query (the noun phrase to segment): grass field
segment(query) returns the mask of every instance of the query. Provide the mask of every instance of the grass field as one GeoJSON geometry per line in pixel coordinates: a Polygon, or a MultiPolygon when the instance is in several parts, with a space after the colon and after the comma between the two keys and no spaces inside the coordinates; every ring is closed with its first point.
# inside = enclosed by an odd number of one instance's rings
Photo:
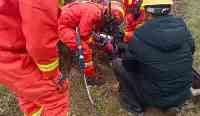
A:
{"type": "Polygon", "coordinates": [[[189,28],[191,29],[193,36],[195,40],[196,50],[195,54],[195,58],[194,65],[197,70],[200,70],[200,11],[199,13],[200,9],[200,0],[184,0],[184,1],[186,5],[185,12],[185,16],[187,17],[187,21],[186,19],[189,28]]]}
{"type": "MultiPolygon", "coordinates": [[[[103,116],[128,116],[128,113],[122,109],[118,101],[117,97],[116,82],[117,81],[113,81],[114,77],[111,70],[106,66],[102,65],[99,65],[101,72],[105,73],[101,74],[105,79],[106,77],[107,82],[104,86],[100,87],[96,87],[92,88],[92,94],[94,98],[97,105],[97,111],[101,113],[102,115],[103,116]]],[[[80,76],[78,70],[74,69],[73,70],[71,76],[71,109],[72,116],[95,116],[94,111],[91,106],[88,100],[84,86],[83,81],[80,76]]],[[[184,3],[184,5],[178,5],[178,7],[183,7],[180,9],[184,10],[184,14],[183,14],[186,18],[187,23],[189,28],[191,29],[194,39],[195,37],[196,51],[194,57],[194,67],[198,70],[200,71],[200,0],[182,0],[184,3]]],[[[13,95],[8,92],[7,90],[2,87],[0,87],[0,116],[22,116],[22,115],[19,111],[19,109],[16,104],[16,99],[14,99],[13,95]]],[[[195,106],[196,107],[188,110],[185,110],[182,116],[200,116],[200,100],[196,99],[194,100],[195,106]]],[[[154,112],[154,114],[150,116],[161,116],[163,115],[155,114],[154,112]]],[[[145,115],[148,116],[150,115],[145,115]]]]}

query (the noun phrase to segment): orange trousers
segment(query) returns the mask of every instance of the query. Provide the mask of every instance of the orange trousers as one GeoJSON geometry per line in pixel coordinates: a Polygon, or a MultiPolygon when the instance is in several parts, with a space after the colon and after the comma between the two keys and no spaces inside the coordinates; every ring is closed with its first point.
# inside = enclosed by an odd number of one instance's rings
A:
{"type": "Polygon", "coordinates": [[[21,111],[24,112],[25,116],[35,116],[34,112],[38,114],[38,110],[41,114],[36,116],[67,116],[67,114],[69,110],[69,88],[66,88],[66,90],[62,92],[58,92],[56,85],[56,81],[58,80],[58,76],[51,80],[47,80],[43,79],[41,72],[40,72],[30,56],[26,53],[16,53],[9,51],[4,51],[0,50],[0,84],[4,85],[6,87],[18,97],[19,103],[21,111]]]}

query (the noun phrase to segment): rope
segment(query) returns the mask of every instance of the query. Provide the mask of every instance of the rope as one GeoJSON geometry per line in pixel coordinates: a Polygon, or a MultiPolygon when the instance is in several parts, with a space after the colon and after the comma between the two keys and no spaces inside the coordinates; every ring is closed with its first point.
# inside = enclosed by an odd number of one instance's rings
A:
{"type": "Polygon", "coordinates": [[[81,74],[81,77],[83,77],[85,86],[86,88],[87,93],[88,97],[89,100],[91,104],[93,109],[94,109],[96,116],[101,116],[100,112],[97,111],[97,108],[95,104],[93,99],[92,98],[90,91],[90,89],[87,83],[86,77],[84,73],[85,64],[84,63],[83,49],[81,43],[80,32],[78,27],[76,31],[77,33],[77,40],[76,38],[77,42],[79,57],[79,62],[81,74]]]}
{"type": "Polygon", "coordinates": [[[84,81],[87,92],[87,94],[91,104],[95,106],[95,104],[93,100],[90,92],[89,87],[87,83],[87,81],[85,75],[83,74],[84,81]]]}

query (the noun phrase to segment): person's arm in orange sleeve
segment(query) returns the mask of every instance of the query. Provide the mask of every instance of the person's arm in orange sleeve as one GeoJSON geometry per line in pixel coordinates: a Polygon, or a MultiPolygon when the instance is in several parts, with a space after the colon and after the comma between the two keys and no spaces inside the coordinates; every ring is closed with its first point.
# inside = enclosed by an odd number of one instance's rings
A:
{"type": "Polygon", "coordinates": [[[124,40],[123,38],[124,43],[127,43],[132,39],[134,30],[135,30],[136,24],[133,18],[133,15],[130,13],[126,15],[125,20],[125,31],[124,40]]]}
{"type": "Polygon", "coordinates": [[[68,19],[70,18],[69,15],[65,14],[65,10],[67,9],[63,9],[60,16],[58,20],[58,31],[60,40],[69,48],[71,53],[74,54],[75,54],[76,50],[76,46],[77,46],[75,42],[76,38],[76,30],[72,28],[71,28],[67,25],[70,25],[68,19]]]}
{"type": "MultiPolygon", "coordinates": [[[[92,13],[87,13],[83,15],[80,21],[80,24],[79,25],[81,38],[85,43],[90,44],[92,38],[90,37],[92,30],[93,32],[96,27],[95,27],[99,22],[100,24],[101,18],[102,20],[101,13],[100,9],[92,9],[95,10],[100,10],[98,11],[92,11],[92,13]]],[[[95,76],[95,70],[92,60],[92,50],[86,50],[88,51],[87,55],[86,53],[84,54],[85,58],[84,57],[85,66],[86,66],[84,70],[85,75],[94,79],[97,78],[93,76],[95,76]]]]}
{"type": "Polygon", "coordinates": [[[51,78],[51,77],[56,75],[58,71],[57,71],[59,63],[58,57],[57,54],[56,45],[58,41],[57,26],[58,9],[59,7],[58,0],[52,0],[48,2],[43,0],[19,0],[19,3],[22,20],[22,24],[23,30],[26,40],[26,44],[27,50],[29,54],[33,59],[37,65],[41,72],[48,75],[49,77],[47,78],[51,78]]]}
{"type": "Polygon", "coordinates": [[[141,26],[144,22],[144,12],[142,9],[141,12],[140,16],[136,19],[134,19],[133,14],[130,13],[126,15],[125,20],[125,35],[123,40],[126,44],[127,43],[131,41],[132,38],[133,40],[134,31],[141,26]]]}

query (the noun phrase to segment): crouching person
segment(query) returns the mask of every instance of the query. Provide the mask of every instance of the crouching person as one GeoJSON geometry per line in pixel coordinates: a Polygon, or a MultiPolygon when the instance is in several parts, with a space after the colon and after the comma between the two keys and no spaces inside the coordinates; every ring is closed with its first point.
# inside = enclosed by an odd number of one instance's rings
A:
{"type": "MultiPolygon", "coordinates": [[[[95,67],[93,63],[92,52],[92,50],[90,46],[95,42],[97,42],[97,38],[93,38],[92,35],[93,32],[101,32],[102,28],[107,27],[105,26],[110,27],[108,25],[112,24],[112,23],[108,21],[111,17],[108,11],[111,10],[111,14],[114,19],[113,22],[115,22],[117,25],[121,23],[124,16],[124,14],[121,3],[119,2],[112,1],[111,4],[111,9],[109,9],[108,5],[96,4],[98,3],[83,1],[85,2],[74,2],[70,4],[65,5],[63,8],[61,15],[59,19],[59,34],[61,39],[64,43],[66,46],[70,48],[72,54],[75,54],[77,50],[78,46],[77,45],[77,35],[76,28],[79,28],[79,32],[81,39],[81,44],[83,49],[84,65],[84,74],[89,78],[87,78],[88,84],[93,85],[101,85],[105,82],[104,81],[103,79],[96,75],[95,67]]],[[[106,47],[108,45],[106,45],[102,47],[106,47]]]]}
{"type": "Polygon", "coordinates": [[[194,43],[190,32],[187,28],[183,20],[170,15],[171,5],[173,4],[172,0],[144,0],[143,5],[145,9],[145,21],[144,25],[139,28],[135,31],[134,37],[128,45],[125,57],[123,57],[120,65],[120,61],[114,61],[114,70],[119,80],[120,86],[120,97],[121,102],[129,111],[138,112],[142,112],[148,107],[152,107],[167,111],[174,108],[178,108],[180,106],[188,99],[190,99],[191,95],[190,89],[192,84],[192,64],[193,60],[192,55],[194,51],[194,43]]]}

